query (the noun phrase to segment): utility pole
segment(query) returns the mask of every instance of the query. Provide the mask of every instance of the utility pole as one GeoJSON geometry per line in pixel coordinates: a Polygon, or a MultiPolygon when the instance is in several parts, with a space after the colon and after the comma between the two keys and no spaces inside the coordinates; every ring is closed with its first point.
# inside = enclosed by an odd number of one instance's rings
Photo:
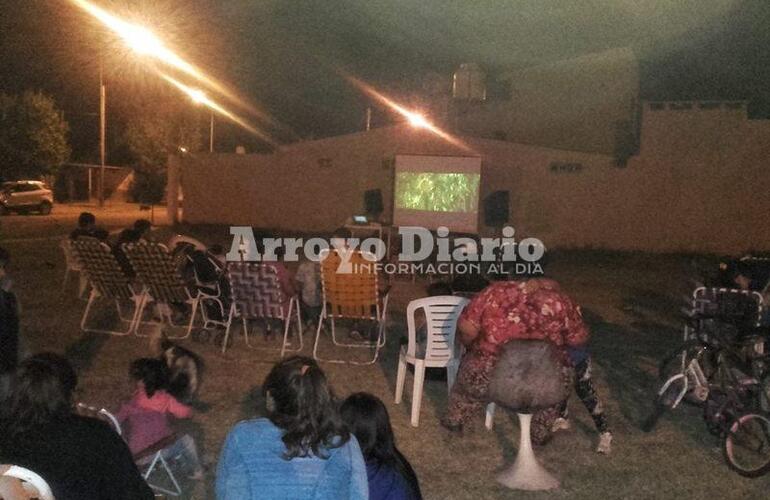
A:
{"type": "Polygon", "coordinates": [[[99,71],[100,85],[100,172],[98,200],[100,208],[104,205],[105,189],[105,176],[106,154],[106,90],[104,78],[103,55],[100,55],[100,67],[99,71]]]}
{"type": "Polygon", "coordinates": [[[213,153],[214,149],[214,114],[212,109],[210,112],[210,153],[213,153]]]}

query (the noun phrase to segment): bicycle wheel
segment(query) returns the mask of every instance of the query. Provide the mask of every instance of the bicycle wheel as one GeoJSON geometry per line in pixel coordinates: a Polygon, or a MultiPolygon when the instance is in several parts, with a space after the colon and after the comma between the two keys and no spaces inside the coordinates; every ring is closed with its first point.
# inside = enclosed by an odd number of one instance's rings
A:
{"type": "Polygon", "coordinates": [[[722,446],[723,454],[729,467],[743,477],[758,477],[770,471],[770,419],[765,415],[754,413],[749,413],[741,416],[734,421],[723,439],[722,446]]]}

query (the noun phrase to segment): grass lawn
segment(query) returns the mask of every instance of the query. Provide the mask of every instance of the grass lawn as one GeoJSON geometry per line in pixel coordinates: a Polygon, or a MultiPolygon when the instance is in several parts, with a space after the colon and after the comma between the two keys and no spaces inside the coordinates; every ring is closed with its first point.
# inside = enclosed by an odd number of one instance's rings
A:
{"type": "MultiPolygon", "coordinates": [[[[393,405],[398,337],[405,334],[404,310],[409,300],[421,296],[424,284],[396,280],[392,293],[388,345],[378,364],[367,367],[323,365],[339,397],[355,391],[369,391],[381,397],[388,405],[400,448],[414,465],[426,498],[585,498],[590,500],[624,498],[763,498],[770,487],[770,476],[748,481],[731,472],[722,461],[717,439],[708,434],[696,408],[685,408],[663,419],[654,433],[644,434],[639,429],[655,387],[657,361],[680,342],[681,332],[678,314],[681,295],[687,292],[687,260],[683,257],[589,252],[566,252],[553,260],[550,271],[583,307],[593,332],[592,347],[598,384],[616,438],[609,458],[595,454],[596,435],[586,412],[575,397],[570,401],[573,429],[559,434],[548,446],[537,451],[542,462],[562,480],[562,489],[551,493],[511,492],[495,484],[494,474],[513,460],[519,438],[515,418],[498,410],[493,432],[484,430],[482,414],[462,437],[450,436],[437,425],[448,399],[443,372],[428,374],[419,429],[409,426],[412,376],[408,376],[405,400],[402,405],[393,405]]],[[[0,243],[12,252],[15,288],[22,304],[22,332],[31,351],[50,350],[66,353],[75,362],[81,377],[78,399],[114,409],[131,393],[126,370],[131,359],[149,354],[146,338],[81,334],[79,322],[85,303],[74,297],[74,284],[65,296],[59,293],[64,263],[55,239],[0,243]]],[[[208,460],[215,462],[226,434],[236,421],[256,415],[260,403],[255,393],[277,355],[273,353],[247,349],[239,336],[232,348],[223,356],[217,346],[186,340],[183,344],[201,354],[208,365],[200,398],[208,407],[196,416],[191,426],[208,460]]],[[[306,354],[312,349],[312,333],[306,330],[306,354]]],[[[209,498],[213,498],[213,467],[208,479],[209,498]]],[[[227,231],[221,228],[216,234],[228,245],[227,231]]],[[[257,336],[256,345],[265,342],[257,336]]]]}

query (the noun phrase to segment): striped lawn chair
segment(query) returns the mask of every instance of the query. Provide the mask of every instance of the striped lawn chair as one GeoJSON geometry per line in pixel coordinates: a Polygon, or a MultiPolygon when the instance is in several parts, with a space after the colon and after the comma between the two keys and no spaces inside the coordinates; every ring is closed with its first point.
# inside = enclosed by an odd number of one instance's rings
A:
{"type": "Polygon", "coordinates": [[[230,262],[227,267],[227,273],[232,300],[227,321],[222,351],[225,352],[232,324],[235,318],[241,317],[246,344],[250,346],[248,338],[248,320],[263,319],[275,319],[283,321],[284,326],[281,350],[281,358],[287,351],[296,352],[301,351],[303,347],[302,324],[297,294],[289,295],[281,279],[282,270],[274,263],[230,262]],[[298,346],[293,347],[289,339],[290,324],[296,316],[297,328],[298,346]]]}
{"type": "Polygon", "coordinates": [[[171,312],[173,304],[185,303],[191,307],[190,315],[185,334],[180,336],[172,336],[168,338],[185,338],[190,335],[200,303],[201,295],[199,290],[190,291],[183,280],[172,255],[164,244],[142,241],[135,243],[127,243],[123,245],[123,250],[136,274],[136,279],[147,289],[147,297],[138,316],[139,321],[148,303],[153,302],[158,306],[157,310],[161,321],[173,327],[184,327],[174,323],[171,312]]]}
{"type": "Polygon", "coordinates": [[[347,256],[349,261],[341,266],[342,260],[337,250],[321,252],[322,310],[319,319],[312,357],[320,361],[366,365],[376,362],[380,350],[386,342],[386,319],[388,300],[388,293],[380,293],[376,256],[367,252],[353,251],[347,256]],[[338,359],[322,359],[318,354],[318,349],[321,331],[327,318],[331,325],[331,337],[334,345],[342,347],[357,348],[369,348],[375,350],[372,359],[367,361],[353,361],[338,359]],[[336,336],[335,319],[374,321],[377,326],[377,340],[351,343],[339,342],[336,336]]]}
{"type": "Polygon", "coordinates": [[[109,246],[95,238],[81,237],[71,243],[72,252],[80,264],[83,272],[91,286],[88,302],[81,320],[81,329],[86,332],[105,333],[115,335],[127,335],[134,331],[146,298],[146,290],[131,283],[116,259],[109,246]],[[125,330],[115,330],[101,329],[88,326],[88,318],[94,304],[100,300],[113,301],[121,321],[129,324],[125,330]],[[123,309],[121,303],[131,302],[133,306],[133,315],[129,318],[123,316],[123,309]]]}

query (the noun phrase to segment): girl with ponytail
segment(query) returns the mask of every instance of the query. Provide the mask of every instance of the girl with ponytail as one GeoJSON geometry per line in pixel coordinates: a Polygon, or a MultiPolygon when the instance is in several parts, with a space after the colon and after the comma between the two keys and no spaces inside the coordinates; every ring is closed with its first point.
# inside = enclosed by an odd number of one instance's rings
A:
{"type": "Polygon", "coordinates": [[[349,433],[337,412],[335,398],[327,382],[325,374],[314,360],[308,357],[294,356],[276,364],[266,378],[262,390],[266,402],[267,418],[259,418],[238,423],[227,437],[218,466],[216,486],[218,500],[269,498],[347,499],[364,499],[368,497],[367,476],[362,454],[356,438],[349,433]]]}

